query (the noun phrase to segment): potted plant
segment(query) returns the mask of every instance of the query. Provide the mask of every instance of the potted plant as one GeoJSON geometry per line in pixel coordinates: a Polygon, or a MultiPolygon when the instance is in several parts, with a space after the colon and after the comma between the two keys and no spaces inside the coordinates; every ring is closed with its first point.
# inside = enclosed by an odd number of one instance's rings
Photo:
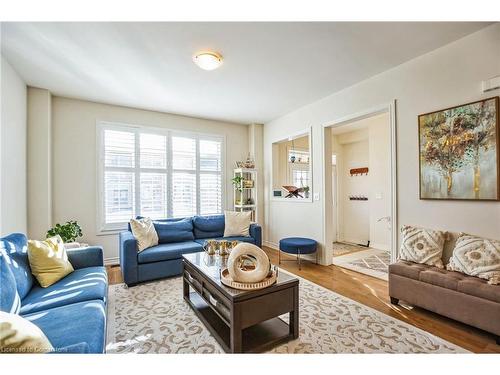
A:
{"type": "Polygon", "coordinates": [[[232,183],[235,187],[240,193],[243,191],[243,180],[244,180],[242,176],[235,176],[232,180],[231,179],[232,183]]]}
{"type": "Polygon", "coordinates": [[[303,188],[304,196],[305,198],[309,198],[309,194],[310,188],[309,186],[304,186],[303,188]]]}
{"type": "Polygon", "coordinates": [[[78,238],[82,236],[82,230],[79,224],[75,221],[69,221],[64,224],[57,223],[54,227],[48,230],[46,236],[47,238],[59,235],[67,248],[81,247],[85,245],[74,241],[78,238]]]}

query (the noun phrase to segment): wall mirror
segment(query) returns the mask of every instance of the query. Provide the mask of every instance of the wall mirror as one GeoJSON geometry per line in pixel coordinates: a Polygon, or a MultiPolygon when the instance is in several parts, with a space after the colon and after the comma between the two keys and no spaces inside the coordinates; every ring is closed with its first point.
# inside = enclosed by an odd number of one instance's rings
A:
{"type": "Polygon", "coordinates": [[[277,141],[273,142],[272,147],[272,199],[277,200],[283,200],[301,202],[312,202],[312,175],[311,130],[310,128],[299,133],[277,141]]]}

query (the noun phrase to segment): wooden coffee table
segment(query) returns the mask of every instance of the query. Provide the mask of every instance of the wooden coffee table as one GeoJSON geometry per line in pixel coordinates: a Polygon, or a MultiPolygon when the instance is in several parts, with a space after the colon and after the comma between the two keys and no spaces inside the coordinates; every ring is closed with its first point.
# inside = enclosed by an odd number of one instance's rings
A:
{"type": "Polygon", "coordinates": [[[252,291],[243,291],[230,288],[222,284],[220,280],[220,271],[225,267],[227,258],[207,254],[202,252],[183,255],[183,293],[184,299],[191,307],[226,352],[234,353],[253,352],[263,352],[289,340],[298,338],[299,320],[299,283],[298,279],[282,272],[278,276],[277,282],[268,288],[252,291]],[[280,319],[279,315],[289,313],[289,324],[280,319]]]}

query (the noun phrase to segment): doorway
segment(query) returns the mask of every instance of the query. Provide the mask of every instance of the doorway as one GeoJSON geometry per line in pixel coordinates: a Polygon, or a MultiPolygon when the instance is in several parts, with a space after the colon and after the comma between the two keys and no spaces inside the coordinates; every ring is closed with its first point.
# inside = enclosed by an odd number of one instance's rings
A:
{"type": "Polygon", "coordinates": [[[325,165],[325,176],[332,176],[325,179],[325,242],[331,249],[332,264],[382,279],[387,279],[387,271],[389,263],[396,258],[397,236],[395,173],[395,130],[393,112],[393,105],[385,107],[330,124],[324,127],[325,165]]]}

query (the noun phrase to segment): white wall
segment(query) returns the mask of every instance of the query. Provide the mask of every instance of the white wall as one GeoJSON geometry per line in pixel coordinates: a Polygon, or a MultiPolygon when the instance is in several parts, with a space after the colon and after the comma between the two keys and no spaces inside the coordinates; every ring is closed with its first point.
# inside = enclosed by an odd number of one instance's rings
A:
{"type": "Polygon", "coordinates": [[[1,56],[1,100],[0,171],[0,235],[6,235],[13,232],[27,233],[27,206],[26,183],[26,108],[27,88],[25,83],[6,60],[1,56]]]}
{"type": "Polygon", "coordinates": [[[27,163],[28,224],[28,237],[35,239],[45,238],[47,230],[52,226],[52,141],[51,94],[48,90],[30,87],[29,86],[27,103],[28,107],[27,125],[28,147],[27,163]]]}
{"type": "Polygon", "coordinates": [[[369,206],[370,216],[369,220],[370,224],[370,246],[382,250],[390,250],[391,235],[390,224],[386,220],[378,221],[381,218],[391,216],[391,198],[390,194],[391,188],[391,159],[390,149],[391,145],[390,122],[389,113],[367,119],[369,122],[368,128],[369,154],[369,172],[368,176],[369,186],[369,206]]]}
{"type": "Polygon", "coordinates": [[[340,145],[338,154],[340,163],[338,170],[338,176],[339,200],[338,204],[339,236],[339,240],[355,243],[366,244],[370,237],[370,214],[369,201],[355,200],[349,200],[349,196],[368,196],[370,191],[369,177],[365,175],[359,176],[350,176],[350,169],[357,168],[367,167],[369,163],[369,153],[368,130],[364,130],[355,132],[356,138],[351,140],[346,140],[346,136],[350,136],[354,133],[347,133],[337,136],[337,140],[340,145]],[[358,136],[362,133],[362,137],[358,136]]]}
{"type": "Polygon", "coordinates": [[[174,129],[224,135],[226,139],[226,207],[232,207],[232,188],[230,180],[235,161],[246,159],[249,147],[247,126],[200,119],[110,105],[96,103],[59,97],[52,97],[52,115],[53,177],[52,181],[53,223],[66,221],[72,219],[77,220],[82,226],[84,234],[83,241],[104,246],[104,258],[111,259],[118,257],[118,235],[97,235],[97,181],[96,160],[98,153],[96,147],[96,121],[100,120],[174,129]]]}
{"type": "MultiPolygon", "coordinates": [[[[418,189],[418,148],[417,115],[499,94],[500,90],[484,94],[481,91],[481,81],[500,74],[500,23],[491,26],[429,53],[290,113],[266,124],[264,128],[264,148],[265,160],[271,160],[272,141],[300,131],[312,125],[313,129],[313,192],[320,192],[320,200],[309,203],[278,202],[270,200],[270,163],[266,163],[266,240],[276,244],[280,238],[295,235],[305,235],[324,243],[323,206],[324,193],[323,174],[323,127],[347,116],[386,104],[397,98],[397,124],[398,192],[397,196],[399,224],[404,223],[473,233],[487,237],[500,238],[500,202],[428,201],[419,200],[418,189]]],[[[331,260],[325,252],[321,257],[323,264],[330,264],[331,260]]]]}
{"type": "Polygon", "coordinates": [[[248,136],[249,152],[255,163],[255,167],[257,170],[257,197],[256,220],[259,224],[264,222],[264,184],[263,173],[264,169],[263,148],[263,139],[264,133],[263,124],[250,124],[248,127],[248,136]]]}

